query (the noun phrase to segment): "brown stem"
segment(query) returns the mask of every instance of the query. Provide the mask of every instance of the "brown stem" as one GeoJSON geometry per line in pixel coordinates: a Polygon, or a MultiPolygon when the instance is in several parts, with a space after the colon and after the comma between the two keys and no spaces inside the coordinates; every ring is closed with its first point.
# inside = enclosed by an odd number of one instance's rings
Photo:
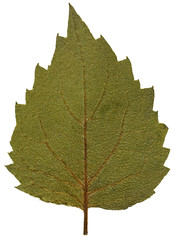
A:
{"type": "Polygon", "coordinates": [[[83,234],[86,235],[88,234],[88,208],[84,208],[84,225],[83,234]]]}
{"type": "Polygon", "coordinates": [[[85,114],[84,131],[84,164],[85,170],[85,174],[84,178],[85,176],[84,192],[84,229],[83,234],[86,235],[88,234],[88,184],[87,167],[87,128],[86,113],[85,114]]]}

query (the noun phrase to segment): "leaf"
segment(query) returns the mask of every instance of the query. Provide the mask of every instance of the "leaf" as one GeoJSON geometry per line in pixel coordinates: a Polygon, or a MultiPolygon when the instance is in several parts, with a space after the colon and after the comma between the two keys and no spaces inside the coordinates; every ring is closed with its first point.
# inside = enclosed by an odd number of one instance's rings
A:
{"type": "Polygon", "coordinates": [[[141,89],[139,81],[135,81],[132,73],[131,64],[128,58],[122,61],[118,61],[114,53],[103,37],[95,40],[87,27],[70,5],[68,32],[67,38],[57,36],[56,49],[51,64],[47,70],[37,65],[35,72],[35,82],[32,90],[26,92],[26,104],[16,104],[16,117],[17,123],[11,141],[13,150],[10,154],[14,164],[7,166],[8,170],[15,175],[21,184],[17,188],[44,201],[59,204],[74,206],[80,208],[84,211],[84,234],[87,234],[87,223],[88,207],[98,207],[106,209],[125,209],[148,198],[153,194],[156,187],[167,173],[169,169],[163,165],[170,151],[162,146],[168,129],[165,125],[158,122],[157,112],[153,111],[154,88],[141,89]]]}

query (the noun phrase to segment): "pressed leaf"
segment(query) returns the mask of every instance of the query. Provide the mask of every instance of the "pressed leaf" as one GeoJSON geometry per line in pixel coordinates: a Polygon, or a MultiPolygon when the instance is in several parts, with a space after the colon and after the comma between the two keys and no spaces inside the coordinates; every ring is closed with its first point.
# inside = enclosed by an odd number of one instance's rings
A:
{"type": "Polygon", "coordinates": [[[87,234],[87,215],[89,207],[98,207],[106,209],[125,209],[148,198],[153,194],[156,187],[167,173],[169,169],[163,165],[170,151],[162,146],[168,129],[165,125],[158,122],[158,115],[153,110],[154,88],[141,89],[139,81],[134,81],[131,64],[128,58],[118,62],[116,56],[104,38],[94,39],[88,28],[70,5],[68,32],[67,38],[57,36],[56,47],[51,64],[47,70],[37,65],[35,72],[35,82],[32,90],[26,92],[26,104],[16,104],[16,117],[17,123],[11,141],[13,151],[9,154],[14,163],[7,166],[8,170],[15,175],[21,184],[17,188],[44,201],[78,207],[84,211],[84,234],[87,234]]]}

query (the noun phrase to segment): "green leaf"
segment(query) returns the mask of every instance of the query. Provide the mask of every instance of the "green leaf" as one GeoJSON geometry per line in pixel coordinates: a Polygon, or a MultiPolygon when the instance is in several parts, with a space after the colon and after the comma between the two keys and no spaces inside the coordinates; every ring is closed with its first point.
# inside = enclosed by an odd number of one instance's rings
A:
{"type": "Polygon", "coordinates": [[[26,104],[16,104],[16,117],[17,123],[11,141],[13,151],[9,154],[14,163],[7,166],[8,170],[15,175],[21,184],[17,188],[44,201],[59,204],[74,206],[80,208],[84,211],[84,234],[87,234],[87,223],[88,207],[98,207],[106,209],[125,209],[148,198],[153,194],[156,187],[167,173],[169,169],[163,165],[170,151],[162,146],[168,129],[165,125],[158,122],[158,115],[153,110],[154,88],[141,89],[139,81],[135,81],[132,73],[131,64],[128,58],[122,61],[118,61],[114,53],[103,37],[95,40],[87,27],[70,5],[68,32],[67,38],[57,36],[56,49],[51,64],[47,70],[37,65],[35,72],[35,82],[32,90],[26,92],[26,104]]]}

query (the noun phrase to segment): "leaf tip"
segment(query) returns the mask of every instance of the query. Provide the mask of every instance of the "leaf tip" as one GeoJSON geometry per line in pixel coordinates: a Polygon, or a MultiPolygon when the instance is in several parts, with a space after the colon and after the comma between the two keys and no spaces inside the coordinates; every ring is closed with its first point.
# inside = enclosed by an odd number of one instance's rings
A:
{"type": "Polygon", "coordinates": [[[69,3],[69,14],[77,14],[73,6],[69,3]]]}

